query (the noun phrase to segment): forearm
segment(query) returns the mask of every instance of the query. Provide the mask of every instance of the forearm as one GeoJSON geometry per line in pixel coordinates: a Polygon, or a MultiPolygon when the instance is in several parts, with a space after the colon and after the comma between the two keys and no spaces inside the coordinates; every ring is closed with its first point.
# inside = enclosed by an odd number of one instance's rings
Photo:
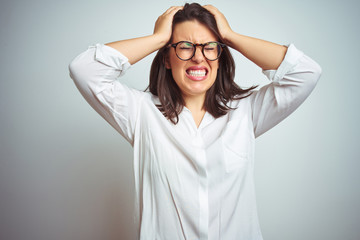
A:
{"type": "Polygon", "coordinates": [[[109,46],[119,51],[120,52],[129,59],[129,64],[134,64],[143,58],[157,50],[161,48],[166,42],[166,40],[165,40],[159,36],[155,35],[149,35],[149,36],[119,41],[107,43],[105,45],[109,46]]]}
{"type": "Polygon", "coordinates": [[[263,40],[243,35],[234,32],[230,32],[225,38],[227,45],[234,49],[238,51],[247,58],[253,62],[258,66],[264,70],[277,69],[283,60],[287,50],[287,47],[277,44],[263,40]]]}

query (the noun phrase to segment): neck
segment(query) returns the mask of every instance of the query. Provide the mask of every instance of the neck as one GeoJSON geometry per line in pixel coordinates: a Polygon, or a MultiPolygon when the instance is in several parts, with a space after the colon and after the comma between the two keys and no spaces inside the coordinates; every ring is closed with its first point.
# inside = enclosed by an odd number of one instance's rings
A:
{"type": "Polygon", "coordinates": [[[182,96],[184,97],[185,105],[191,112],[200,112],[205,111],[204,108],[205,95],[200,95],[202,96],[182,96]]]}
{"type": "Polygon", "coordinates": [[[196,96],[186,97],[184,96],[185,105],[190,111],[193,117],[195,123],[198,128],[205,114],[204,103],[205,99],[205,95],[202,96],[196,96]]]}

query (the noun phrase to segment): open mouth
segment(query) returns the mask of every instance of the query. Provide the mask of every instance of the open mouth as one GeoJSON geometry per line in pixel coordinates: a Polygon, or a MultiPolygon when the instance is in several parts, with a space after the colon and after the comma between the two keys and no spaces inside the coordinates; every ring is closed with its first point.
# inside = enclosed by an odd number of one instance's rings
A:
{"type": "Polygon", "coordinates": [[[188,75],[196,77],[204,77],[207,73],[207,71],[205,70],[188,70],[186,71],[188,75]]]}
{"type": "Polygon", "coordinates": [[[186,73],[187,77],[191,79],[192,80],[201,80],[205,79],[208,73],[208,69],[206,67],[202,66],[193,66],[186,69],[186,73]]]}

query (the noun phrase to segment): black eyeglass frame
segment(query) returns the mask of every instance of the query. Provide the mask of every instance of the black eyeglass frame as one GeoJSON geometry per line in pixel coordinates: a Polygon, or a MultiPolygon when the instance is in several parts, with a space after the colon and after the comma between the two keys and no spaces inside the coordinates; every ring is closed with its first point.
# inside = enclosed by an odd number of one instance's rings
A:
{"type": "Polygon", "coordinates": [[[187,41],[179,41],[179,42],[171,44],[169,44],[169,47],[173,47],[175,51],[176,55],[179,59],[183,61],[187,61],[193,58],[196,52],[197,46],[201,46],[202,47],[201,50],[202,53],[205,58],[210,61],[214,61],[218,59],[220,57],[224,47],[226,46],[225,44],[215,41],[211,41],[206,43],[200,44],[195,44],[191,42],[187,41]],[[193,45],[194,49],[193,54],[188,59],[184,59],[180,57],[179,56],[176,51],[176,48],[179,43],[188,43],[192,45],[193,45]],[[211,43],[216,43],[221,47],[220,50],[220,51],[216,59],[209,59],[205,56],[204,51],[204,47],[211,43]]]}

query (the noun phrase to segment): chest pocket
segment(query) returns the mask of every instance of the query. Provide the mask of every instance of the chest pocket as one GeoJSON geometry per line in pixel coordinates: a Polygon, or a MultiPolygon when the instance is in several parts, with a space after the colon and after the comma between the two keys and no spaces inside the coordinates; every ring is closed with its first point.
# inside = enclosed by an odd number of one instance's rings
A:
{"type": "Polygon", "coordinates": [[[229,173],[238,170],[245,169],[247,166],[249,162],[249,155],[247,152],[243,152],[235,151],[227,146],[225,145],[223,148],[224,159],[225,169],[227,173],[229,173]]]}
{"type": "Polygon", "coordinates": [[[232,172],[236,170],[246,169],[249,163],[252,139],[251,131],[249,131],[245,121],[241,121],[240,124],[235,121],[230,121],[227,125],[227,127],[222,136],[222,146],[224,161],[225,169],[227,173],[232,172]]]}

